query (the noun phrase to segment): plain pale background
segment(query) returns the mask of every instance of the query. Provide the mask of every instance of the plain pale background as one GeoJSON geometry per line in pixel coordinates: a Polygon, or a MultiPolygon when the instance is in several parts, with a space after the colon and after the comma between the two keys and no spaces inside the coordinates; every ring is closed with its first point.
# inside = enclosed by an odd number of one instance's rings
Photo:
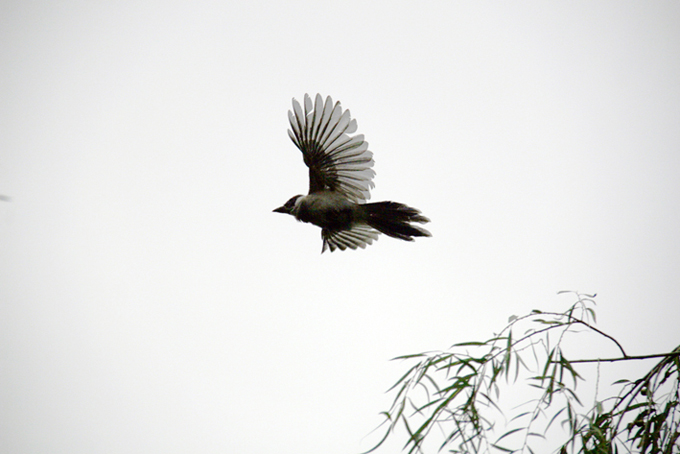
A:
{"type": "MultiPolygon", "coordinates": [[[[0,10],[0,193],[12,199],[0,203],[0,450],[4,453],[353,453],[369,448],[392,397],[384,393],[408,367],[388,360],[396,355],[447,348],[451,343],[487,339],[511,317],[537,309],[563,311],[574,298],[555,294],[564,289],[598,294],[598,327],[620,339],[630,354],[661,353],[678,345],[680,270],[680,6],[676,1],[549,2],[127,2],[4,2],[0,10]],[[365,250],[321,254],[320,230],[270,211],[308,188],[306,167],[286,133],[291,98],[307,93],[329,95],[351,110],[376,157],[374,200],[394,200],[417,207],[430,217],[433,237],[407,243],[384,237],[365,250]]],[[[612,345],[574,355],[617,355],[612,345]]],[[[626,370],[639,374],[653,363],[637,363],[626,370]]]]}

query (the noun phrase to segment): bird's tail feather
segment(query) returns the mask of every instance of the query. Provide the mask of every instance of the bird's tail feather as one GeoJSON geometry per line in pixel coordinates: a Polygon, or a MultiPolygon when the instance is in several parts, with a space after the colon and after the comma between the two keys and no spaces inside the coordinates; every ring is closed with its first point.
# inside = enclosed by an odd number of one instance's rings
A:
{"type": "Polygon", "coordinates": [[[413,237],[424,236],[431,236],[430,232],[423,228],[418,226],[411,225],[412,222],[421,223],[425,223],[430,222],[428,218],[421,215],[419,210],[400,203],[389,201],[370,203],[362,205],[366,211],[367,217],[366,222],[373,228],[391,237],[413,242],[413,237]]]}

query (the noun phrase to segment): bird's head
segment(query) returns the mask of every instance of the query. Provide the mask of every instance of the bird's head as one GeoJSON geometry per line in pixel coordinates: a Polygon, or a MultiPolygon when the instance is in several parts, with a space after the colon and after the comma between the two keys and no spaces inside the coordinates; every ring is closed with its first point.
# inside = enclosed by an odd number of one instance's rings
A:
{"type": "Polygon", "coordinates": [[[296,206],[298,200],[302,197],[304,196],[300,195],[296,195],[287,201],[284,205],[273,210],[273,212],[285,213],[286,214],[294,215],[294,210],[296,206]]]}

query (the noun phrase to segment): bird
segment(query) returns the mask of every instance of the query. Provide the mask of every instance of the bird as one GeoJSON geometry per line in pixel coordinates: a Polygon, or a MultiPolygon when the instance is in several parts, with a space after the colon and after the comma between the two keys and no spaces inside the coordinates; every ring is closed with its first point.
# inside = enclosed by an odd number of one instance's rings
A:
{"type": "Polygon", "coordinates": [[[426,223],[431,221],[419,211],[407,205],[391,201],[366,203],[374,186],[373,153],[369,150],[363,134],[353,135],[357,130],[357,121],[351,118],[349,110],[343,110],[339,101],[334,104],[330,95],[324,101],[321,95],[317,94],[313,103],[310,95],[304,94],[304,109],[296,99],[292,101],[293,109],[288,112],[290,127],[288,134],[295,145],[302,153],[304,162],[309,169],[309,190],[307,195],[297,195],[289,199],[284,205],[272,211],[292,215],[299,221],[309,223],[320,227],[323,244],[320,252],[364,248],[378,238],[379,233],[405,241],[414,241],[414,237],[431,237],[430,231],[411,223],[426,223]]]}

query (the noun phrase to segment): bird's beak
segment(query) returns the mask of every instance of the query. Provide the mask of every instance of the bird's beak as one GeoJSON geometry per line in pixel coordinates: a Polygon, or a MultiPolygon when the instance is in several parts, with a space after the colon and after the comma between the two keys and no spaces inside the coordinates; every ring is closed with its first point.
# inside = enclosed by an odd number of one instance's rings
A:
{"type": "Polygon", "coordinates": [[[273,212],[284,213],[288,213],[288,211],[285,207],[284,205],[273,210],[273,212]]]}

